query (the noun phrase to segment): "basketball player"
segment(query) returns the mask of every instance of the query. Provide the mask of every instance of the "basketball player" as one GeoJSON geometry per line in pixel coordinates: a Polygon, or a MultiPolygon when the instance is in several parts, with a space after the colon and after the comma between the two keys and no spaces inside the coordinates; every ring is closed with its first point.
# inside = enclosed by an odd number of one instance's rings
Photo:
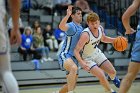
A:
{"type": "Polygon", "coordinates": [[[74,56],[74,49],[78,40],[83,29],[81,25],[80,24],[82,21],[82,10],[80,8],[76,7],[69,6],[67,10],[67,14],[66,15],[62,20],[59,25],[59,28],[63,31],[65,32],[66,36],[65,40],[63,44],[63,46],[59,55],[59,60],[60,68],[61,66],[62,70],[66,70],[67,80],[67,85],[66,83],[63,87],[58,93],[75,93],[73,92],[74,90],[77,78],[78,63],[74,56]],[[70,17],[72,18],[72,22],[68,23],[67,22],[70,17]]]}
{"type": "MultiPolygon", "coordinates": [[[[133,79],[134,81],[137,75],[140,70],[140,20],[137,27],[137,29],[136,38],[132,49],[131,56],[131,62],[129,63],[128,72],[122,81],[121,84],[119,91],[119,93],[127,93],[130,88],[133,81],[133,79]]],[[[130,22],[130,17],[139,9],[140,5],[140,0],[134,0],[133,2],[124,13],[122,17],[122,21],[126,31],[126,34],[131,34],[135,32],[135,31],[132,27],[131,29],[130,22]]]]}
{"type": "MultiPolygon", "coordinates": [[[[1,81],[4,91],[4,93],[19,93],[18,85],[16,80],[12,73],[11,68],[10,57],[10,53],[8,35],[6,31],[8,30],[6,30],[5,17],[6,13],[5,9],[5,5],[4,1],[6,0],[0,0],[0,77],[1,81]]],[[[18,29],[18,21],[20,13],[20,0],[9,0],[10,7],[11,13],[13,20],[13,27],[11,35],[12,35],[11,38],[11,44],[20,43],[21,39],[20,37],[20,33],[18,31],[19,27],[18,29]]]]}
{"type": "Polygon", "coordinates": [[[87,17],[87,21],[88,27],[83,30],[80,38],[77,44],[75,50],[74,48],[74,53],[76,58],[83,68],[84,69],[89,72],[93,75],[95,75],[99,80],[101,85],[107,90],[104,90],[108,93],[116,93],[110,86],[108,81],[107,80],[103,71],[105,71],[110,77],[113,81],[117,88],[118,86],[118,89],[120,85],[120,81],[116,76],[116,71],[109,60],[108,60],[102,52],[98,47],[98,45],[100,42],[101,41],[105,43],[114,43],[112,42],[116,39],[114,38],[113,38],[105,36],[103,27],[100,25],[100,21],[99,16],[95,13],[89,13],[87,17]]]}

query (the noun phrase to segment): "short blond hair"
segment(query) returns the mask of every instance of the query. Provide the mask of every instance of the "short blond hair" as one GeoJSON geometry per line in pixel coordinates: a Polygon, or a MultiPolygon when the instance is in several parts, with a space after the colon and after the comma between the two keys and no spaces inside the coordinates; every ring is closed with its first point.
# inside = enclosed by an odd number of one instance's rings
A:
{"type": "Polygon", "coordinates": [[[100,20],[100,19],[97,13],[93,12],[92,12],[88,14],[87,17],[87,22],[94,22],[98,20],[99,22],[100,20]]]}

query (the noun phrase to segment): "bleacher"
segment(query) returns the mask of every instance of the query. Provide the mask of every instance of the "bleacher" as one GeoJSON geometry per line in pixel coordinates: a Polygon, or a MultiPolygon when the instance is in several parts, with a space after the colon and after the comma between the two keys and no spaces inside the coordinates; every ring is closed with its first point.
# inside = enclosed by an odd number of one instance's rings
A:
{"type": "MultiPolygon", "coordinates": [[[[43,84],[62,83],[66,82],[65,71],[61,71],[58,62],[56,52],[50,52],[50,57],[54,59],[54,61],[40,63],[39,69],[36,70],[35,67],[34,63],[31,62],[31,60],[27,61],[23,61],[23,60],[19,54],[17,52],[17,47],[12,47],[11,52],[12,69],[15,76],[20,86],[21,85],[26,85],[43,84]]],[[[120,26],[116,26],[116,22],[112,24],[112,20],[116,17],[110,17],[113,15],[103,9],[103,6],[111,3],[110,0],[88,0],[93,3],[91,3],[92,9],[98,13],[101,18],[101,24],[104,28],[105,26],[105,34],[112,37],[116,37],[118,34],[118,32],[117,32],[120,26]],[[106,16],[105,17],[105,12],[108,15],[106,16]],[[109,1],[110,3],[107,2],[109,1]]],[[[124,53],[122,52],[112,51],[115,52],[111,54],[109,53],[111,50],[112,46],[111,44],[107,44],[107,48],[104,52],[106,56],[112,63],[116,69],[117,70],[117,74],[121,80],[126,73],[129,62],[129,56],[131,43],[130,42],[127,49],[124,53]]],[[[47,23],[51,23],[53,24],[53,28],[56,28],[58,24],[62,17],[62,16],[47,15],[43,14],[43,11],[41,10],[36,10],[30,9],[30,12],[26,14],[22,13],[21,17],[25,26],[30,25],[36,20],[40,20],[40,23],[45,25],[47,23]],[[27,18],[28,20],[30,22],[27,22],[27,18]]],[[[98,81],[98,79],[85,71],[83,69],[79,69],[79,75],[78,82],[97,81],[98,81]]],[[[121,16],[122,12],[121,9],[125,9],[123,8],[129,5],[127,2],[127,5],[124,5],[125,0],[122,0],[120,1],[124,3],[118,7],[120,7],[120,10],[117,11],[119,16],[120,14],[121,16]]],[[[100,47],[102,51],[103,48],[102,43],[99,47],[100,47]]],[[[139,78],[140,78],[140,74],[136,77],[139,78]]],[[[123,29],[121,28],[119,31],[120,31],[123,29]]],[[[129,2],[132,0],[128,0],[129,2]]],[[[113,0],[116,1],[118,0],[113,0]]],[[[121,2],[116,2],[119,3],[121,2]]]]}
{"type": "MultiPolygon", "coordinates": [[[[39,69],[35,69],[35,65],[34,64],[31,60],[27,61],[23,61],[23,60],[13,47],[11,53],[12,69],[14,74],[20,86],[21,85],[28,85],[39,84],[62,83],[66,82],[65,73],[65,71],[61,71],[58,62],[56,52],[50,52],[50,57],[51,57],[56,60],[53,61],[41,63],[39,63],[39,69]]],[[[129,60],[128,56],[129,52],[129,49],[127,49],[125,54],[115,51],[114,52],[114,53],[110,55],[108,52],[110,51],[109,49],[113,46],[109,45],[108,44],[107,50],[104,52],[107,57],[107,59],[108,57],[118,72],[117,73],[120,79],[121,78],[126,74],[126,73],[129,60]]],[[[79,71],[79,75],[78,82],[96,81],[98,81],[98,79],[85,71],[84,70],[80,68],[79,71]]],[[[140,77],[139,75],[138,78],[140,77]]],[[[101,46],[100,47],[101,49],[101,46]]]]}

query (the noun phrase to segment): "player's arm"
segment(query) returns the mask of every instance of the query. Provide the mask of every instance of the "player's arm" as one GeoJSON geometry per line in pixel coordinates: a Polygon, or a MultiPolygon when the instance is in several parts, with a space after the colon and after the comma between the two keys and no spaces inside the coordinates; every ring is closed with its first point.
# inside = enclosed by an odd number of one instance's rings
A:
{"type": "Polygon", "coordinates": [[[68,6],[67,12],[66,16],[62,19],[59,25],[59,28],[63,31],[67,31],[68,29],[68,27],[67,22],[70,16],[71,16],[72,10],[72,6],[68,6]]]}
{"type": "Polygon", "coordinates": [[[19,27],[19,23],[20,11],[20,4],[21,0],[9,0],[10,8],[12,19],[13,25],[13,29],[16,29],[13,31],[18,31],[19,27]]]}
{"type": "Polygon", "coordinates": [[[12,30],[10,34],[10,43],[13,44],[19,44],[20,46],[21,42],[21,35],[19,29],[19,24],[20,10],[20,6],[21,0],[9,0],[10,7],[10,11],[11,13],[13,26],[12,30]]]}
{"type": "Polygon", "coordinates": [[[89,71],[89,68],[81,57],[80,52],[88,41],[89,41],[89,36],[87,32],[83,32],[81,35],[81,36],[74,50],[74,53],[76,58],[83,68],[84,69],[88,71],[89,71]]]}
{"type": "Polygon", "coordinates": [[[113,43],[115,39],[116,38],[109,37],[105,35],[103,27],[101,25],[102,31],[102,36],[101,41],[105,43],[113,43]]]}
{"type": "Polygon", "coordinates": [[[124,26],[126,30],[126,34],[130,34],[134,32],[134,31],[135,30],[131,29],[130,22],[130,16],[131,18],[132,14],[133,16],[136,11],[140,6],[140,0],[134,0],[133,2],[124,13],[122,17],[122,21],[124,26]]]}

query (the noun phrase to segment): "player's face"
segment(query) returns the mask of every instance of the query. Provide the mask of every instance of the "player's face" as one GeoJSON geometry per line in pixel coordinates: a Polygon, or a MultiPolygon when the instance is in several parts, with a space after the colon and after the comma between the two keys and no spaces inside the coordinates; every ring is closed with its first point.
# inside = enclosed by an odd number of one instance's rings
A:
{"type": "Polygon", "coordinates": [[[89,21],[91,22],[88,22],[88,25],[90,29],[94,30],[98,30],[99,24],[100,26],[100,21],[98,20],[94,22],[89,21]]]}
{"type": "Polygon", "coordinates": [[[78,10],[77,11],[73,16],[72,15],[73,20],[77,22],[77,23],[81,23],[82,21],[82,11],[78,10]]]}

